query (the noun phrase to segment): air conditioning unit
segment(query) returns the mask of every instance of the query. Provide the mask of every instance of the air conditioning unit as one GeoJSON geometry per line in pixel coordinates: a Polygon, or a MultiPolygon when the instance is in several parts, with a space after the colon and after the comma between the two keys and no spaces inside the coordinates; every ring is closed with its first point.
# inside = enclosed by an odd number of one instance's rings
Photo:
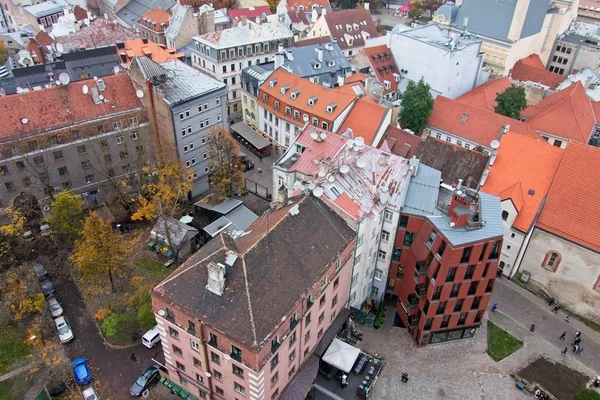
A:
{"type": "Polygon", "coordinates": [[[84,193],[83,194],[82,192],[81,197],[84,198],[88,197],[88,193],[86,192],[84,193]]]}

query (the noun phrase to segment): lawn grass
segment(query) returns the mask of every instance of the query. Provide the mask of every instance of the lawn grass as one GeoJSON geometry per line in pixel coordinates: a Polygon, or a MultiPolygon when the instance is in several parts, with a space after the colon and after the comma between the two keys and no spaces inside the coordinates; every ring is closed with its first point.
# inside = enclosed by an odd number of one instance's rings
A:
{"type": "Polygon", "coordinates": [[[22,360],[29,355],[31,351],[30,347],[26,344],[24,335],[17,327],[8,326],[6,327],[0,328],[0,375],[6,373],[12,365],[22,360]]]}
{"type": "Polygon", "coordinates": [[[560,363],[556,363],[544,358],[539,358],[522,369],[517,374],[519,378],[524,379],[530,384],[538,384],[551,393],[556,399],[574,399],[577,393],[583,389],[588,381],[589,377],[560,363]]]}
{"type": "Polygon", "coordinates": [[[0,400],[18,400],[22,399],[32,383],[28,377],[29,376],[25,373],[12,377],[13,378],[0,382],[0,400]]]}
{"type": "Polygon", "coordinates": [[[492,322],[488,322],[488,355],[497,362],[507,357],[518,350],[522,347],[522,343],[520,340],[506,332],[492,322]]]}
{"type": "Polygon", "coordinates": [[[160,262],[152,259],[140,258],[135,261],[137,266],[144,269],[146,271],[153,277],[160,279],[162,279],[168,275],[172,271],[167,268],[160,262]]]}

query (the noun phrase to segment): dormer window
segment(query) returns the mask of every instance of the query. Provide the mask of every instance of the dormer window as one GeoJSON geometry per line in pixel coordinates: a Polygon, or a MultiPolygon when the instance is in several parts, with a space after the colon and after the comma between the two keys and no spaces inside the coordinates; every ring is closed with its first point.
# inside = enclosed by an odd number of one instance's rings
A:
{"type": "Polygon", "coordinates": [[[315,95],[311,96],[308,100],[308,105],[310,106],[314,106],[318,99],[319,98],[315,95]]]}
{"type": "Polygon", "coordinates": [[[269,85],[272,89],[277,83],[278,81],[277,79],[273,79],[275,80],[271,80],[269,83],[269,85]]]}
{"type": "Polygon", "coordinates": [[[327,113],[332,114],[337,106],[335,103],[330,103],[332,104],[327,105],[326,109],[327,113]]]}
{"type": "Polygon", "coordinates": [[[297,8],[299,11],[303,11],[304,9],[305,8],[301,5],[297,6],[297,8]]]}
{"type": "Polygon", "coordinates": [[[346,29],[347,31],[351,31],[352,29],[352,25],[348,24],[346,24],[346,29]]]}
{"type": "Polygon", "coordinates": [[[386,89],[390,89],[391,87],[391,83],[389,81],[385,80],[384,83],[386,89]]]}
{"type": "Polygon", "coordinates": [[[289,89],[290,87],[289,85],[286,85],[282,86],[280,90],[281,94],[285,94],[289,89]]]}
{"type": "Polygon", "coordinates": [[[321,64],[319,62],[315,62],[314,65],[314,69],[319,69],[321,68],[321,64]]]}
{"type": "Polygon", "coordinates": [[[329,67],[331,67],[335,66],[335,62],[334,60],[330,60],[328,64],[329,67]]]}
{"type": "Polygon", "coordinates": [[[358,30],[359,29],[359,25],[355,23],[353,25],[354,30],[358,30]]]}
{"type": "Polygon", "coordinates": [[[292,91],[290,96],[292,100],[293,99],[296,99],[298,96],[300,92],[297,88],[296,90],[292,91]]]}

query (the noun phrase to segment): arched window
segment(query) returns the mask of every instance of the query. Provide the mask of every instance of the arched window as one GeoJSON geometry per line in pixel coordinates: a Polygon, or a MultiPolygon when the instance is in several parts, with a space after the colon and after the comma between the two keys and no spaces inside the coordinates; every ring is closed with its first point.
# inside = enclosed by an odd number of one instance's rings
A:
{"type": "Polygon", "coordinates": [[[502,211],[502,218],[505,222],[508,218],[509,214],[507,211],[502,211]]]}
{"type": "Polygon", "coordinates": [[[543,262],[542,267],[550,271],[554,272],[557,270],[560,263],[562,259],[561,255],[558,252],[554,251],[551,251],[547,252],[543,262]]]}

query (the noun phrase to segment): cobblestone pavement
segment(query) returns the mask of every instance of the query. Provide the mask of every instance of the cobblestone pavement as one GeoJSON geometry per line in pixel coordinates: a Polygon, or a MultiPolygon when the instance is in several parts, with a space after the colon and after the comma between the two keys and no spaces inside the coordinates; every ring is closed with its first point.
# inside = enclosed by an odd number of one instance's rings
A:
{"type": "MultiPolygon", "coordinates": [[[[386,359],[386,364],[381,373],[372,399],[440,399],[517,400],[534,398],[530,394],[522,392],[516,388],[514,379],[511,375],[541,356],[546,356],[553,360],[562,362],[572,368],[592,376],[594,371],[582,364],[583,358],[572,353],[566,356],[559,355],[564,343],[557,339],[563,329],[558,326],[552,329],[548,328],[548,334],[530,333],[528,319],[525,324],[503,312],[514,313],[528,311],[523,318],[528,317],[539,306],[522,298],[516,293],[505,292],[506,286],[497,285],[494,297],[502,300],[501,306],[502,310],[493,314],[489,313],[473,339],[458,342],[435,345],[424,348],[417,348],[405,329],[392,326],[394,309],[389,305],[384,325],[381,329],[361,328],[364,333],[364,339],[360,344],[360,348],[370,353],[382,354],[386,359]],[[524,341],[524,347],[500,362],[493,361],[486,353],[487,347],[487,317],[513,335],[524,341]],[[403,372],[409,373],[409,383],[401,383],[400,377],[403,372]],[[555,335],[555,330],[561,332],[555,335]]],[[[561,317],[556,317],[554,322],[560,325],[561,317]]],[[[544,328],[544,324],[540,322],[540,328],[544,328]]]]}

